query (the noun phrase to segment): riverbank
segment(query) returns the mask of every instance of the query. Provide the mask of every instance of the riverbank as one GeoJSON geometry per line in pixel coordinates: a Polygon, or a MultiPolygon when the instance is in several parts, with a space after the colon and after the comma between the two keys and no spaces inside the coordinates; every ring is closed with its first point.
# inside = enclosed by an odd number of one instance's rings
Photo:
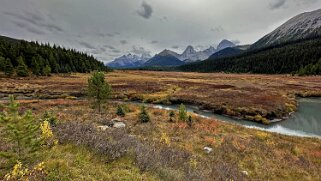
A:
{"type": "MultiPolygon", "coordinates": [[[[312,180],[321,178],[321,151],[321,140],[316,138],[293,137],[249,128],[235,124],[228,124],[213,118],[203,118],[191,113],[193,121],[192,128],[177,119],[177,111],[173,122],[169,122],[169,110],[162,110],[148,106],[147,111],[151,119],[149,123],[143,124],[138,121],[139,105],[129,104],[119,104],[127,109],[125,117],[117,117],[116,110],[118,103],[111,101],[101,114],[91,109],[88,100],[53,99],[51,100],[27,100],[19,101],[23,110],[31,109],[38,119],[45,111],[49,111],[58,118],[59,122],[55,132],[61,140],[58,149],[64,151],[63,147],[70,147],[67,151],[79,147],[85,147],[85,153],[89,152],[94,158],[98,157],[101,160],[107,160],[109,153],[101,152],[102,146],[98,140],[102,139],[108,145],[113,139],[117,145],[108,148],[112,154],[121,153],[121,157],[110,162],[105,161],[108,169],[111,164],[118,166],[125,160],[132,160],[126,166],[137,171],[132,172],[139,178],[140,173],[156,180],[184,180],[184,178],[191,178],[191,172],[197,178],[209,179],[214,178],[240,180],[292,180],[299,177],[303,180],[312,180]],[[122,129],[109,128],[104,132],[92,129],[105,124],[113,118],[117,118],[127,126],[122,129]],[[189,164],[178,164],[171,159],[180,154],[181,162],[189,164]],[[137,158],[135,150],[140,150],[143,154],[137,158]],[[152,165],[156,165],[156,169],[143,170],[152,165]],[[132,151],[124,152],[126,147],[131,145],[132,151]],[[204,151],[205,146],[213,149],[208,153],[204,151]],[[98,142],[90,142],[94,137],[98,142]],[[136,141],[144,145],[140,146],[136,145],[136,141]],[[163,150],[156,153],[152,150],[163,150]],[[107,138],[99,137],[106,134],[107,138]],[[87,145],[96,145],[100,145],[96,147],[87,145]],[[191,170],[186,170],[186,165],[191,170]],[[111,136],[117,136],[111,140],[111,136]],[[132,139],[136,140],[133,145],[132,139]]],[[[68,169],[68,165],[64,163],[63,172],[64,176],[71,174],[69,170],[73,172],[83,172],[76,167],[68,169]]],[[[77,157],[69,157],[68,163],[78,164],[77,157]]],[[[88,168],[93,168],[93,166],[84,162],[79,162],[88,168]]],[[[50,162],[56,162],[52,157],[44,158],[50,162]]],[[[120,166],[126,176],[130,173],[120,166]]],[[[121,173],[107,173],[113,175],[122,174],[121,173]]]]}
{"type": "MultiPolygon", "coordinates": [[[[185,105],[188,113],[193,114],[200,117],[208,119],[213,119],[224,122],[229,123],[240,125],[249,128],[282,134],[285,135],[303,137],[313,137],[321,139],[321,119],[320,121],[321,114],[320,110],[321,106],[321,98],[299,98],[298,100],[299,106],[297,111],[292,114],[286,119],[271,123],[267,125],[247,120],[240,119],[231,117],[227,115],[223,115],[215,114],[208,110],[201,110],[198,106],[190,105],[185,105]]],[[[142,105],[148,106],[156,109],[167,110],[171,110],[178,111],[179,107],[179,104],[175,105],[153,104],[149,104],[137,102],[130,102],[116,101],[119,103],[142,105]]]]}
{"type": "MultiPolygon", "coordinates": [[[[141,71],[116,71],[111,73],[106,74],[106,78],[113,88],[113,98],[128,101],[138,101],[147,103],[162,104],[171,104],[182,103],[196,105],[205,110],[209,110],[217,114],[226,115],[233,117],[267,124],[274,120],[274,121],[288,117],[289,113],[296,111],[298,105],[296,99],[299,96],[306,97],[321,96],[321,76],[314,76],[302,77],[283,75],[263,75],[241,74],[201,73],[163,72],[141,71]]],[[[37,98],[47,99],[84,97],[89,74],[73,74],[65,75],[54,75],[50,77],[33,77],[12,79],[4,78],[0,78],[2,83],[0,86],[0,98],[12,94],[19,95],[28,99],[37,98]]]]}

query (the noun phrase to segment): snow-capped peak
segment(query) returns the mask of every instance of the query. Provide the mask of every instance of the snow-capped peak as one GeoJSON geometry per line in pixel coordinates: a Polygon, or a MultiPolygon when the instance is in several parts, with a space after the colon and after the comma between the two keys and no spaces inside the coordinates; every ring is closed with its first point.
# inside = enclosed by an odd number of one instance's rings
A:
{"type": "Polygon", "coordinates": [[[252,48],[259,48],[271,45],[278,44],[301,39],[314,37],[315,36],[320,36],[321,34],[321,9],[315,11],[302,13],[292,18],[273,31],[262,38],[254,44],[253,43],[252,48]]]}
{"type": "Polygon", "coordinates": [[[108,66],[118,68],[125,68],[134,67],[138,67],[142,65],[151,58],[150,54],[142,54],[142,56],[139,56],[134,54],[128,53],[130,54],[124,55],[122,56],[117,58],[113,61],[107,64],[108,66]]]}
{"type": "Polygon", "coordinates": [[[225,39],[221,41],[217,47],[217,50],[222,50],[226,48],[233,47],[237,46],[232,42],[228,40],[225,39]]]}
{"type": "Polygon", "coordinates": [[[170,55],[176,57],[180,56],[177,54],[177,53],[167,49],[164,50],[157,55],[163,56],[167,56],[170,55]]]}
{"type": "Polygon", "coordinates": [[[196,52],[193,46],[189,45],[182,54],[185,55],[192,54],[196,53],[196,52]]]}

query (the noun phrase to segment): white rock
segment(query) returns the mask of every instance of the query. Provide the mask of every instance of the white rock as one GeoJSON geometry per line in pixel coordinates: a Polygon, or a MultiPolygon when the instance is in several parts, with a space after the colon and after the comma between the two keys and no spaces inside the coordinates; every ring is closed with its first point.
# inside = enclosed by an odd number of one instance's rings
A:
{"type": "Polygon", "coordinates": [[[110,126],[97,126],[97,128],[103,131],[107,130],[109,127],[110,126]]]}
{"type": "Polygon", "coordinates": [[[248,172],[246,171],[242,171],[243,174],[248,176],[248,172]]]}
{"type": "Polygon", "coordinates": [[[214,150],[212,148],[208,147],[204,147],[204,151],[207,153],[210,153],[214,150]]]}
{"type": "Polygon", "coordinates": [[[114,128],[122,128],[126,127],[126,124],[122,122],[115,122],[113,125],[114,128]]]}

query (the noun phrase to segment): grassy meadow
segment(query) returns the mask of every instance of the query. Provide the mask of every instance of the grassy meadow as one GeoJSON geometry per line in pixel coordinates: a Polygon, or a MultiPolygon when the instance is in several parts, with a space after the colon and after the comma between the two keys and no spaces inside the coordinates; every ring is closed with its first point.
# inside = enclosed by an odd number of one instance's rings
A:
{"type": "MultiPolygon", "coordinates": [[[[39,77],[17,78],[0,78],[0,88],[1,104],[7,104],[5,97],[11,94],[16,95],[20,106],[20,112],[31,109],[35,120],[40,120],[46,111],[51,113],[57,121],[52,129],[54,137],[59,141],[55,146],[43,148],[36,155],[25,162],[30,168],[42,162],[44,166],[40,174],[29,174],[29,180],[180,180],[292,180],[299,178],[303,180],[321,180],[321,140],[316,138],[305,138],[288,136],[246,128],[241,126],[222,122],[218,120],[202,118],[192,114],[192,126],[178,119],[178,111],[175,111],[174,119],[170,122],[169,111],[148,107],[147,111],[150,117],[150,122],[142,124],[139,120],[140,107],[127,101],[138,101],[152,103],[170,104],[182,102],[196,105],[215,112],[262,122],[266,119],[282,117],[297,109],[296,96],[321,96],[321,77],[295,77],[283,75],[216,74],[130,71],[116,71],[105,75],[112,88],[113,92],[111,100],[103,106],[103,111],[99,113],[91,107],[91,102],[86,99],[85,94],[89,74],[53,75],[47,78],[39,77]],[[110,128],[101,131],[98,126],[107,125],[112,118],[116,118],[126,124],[126,128],[110,128]],[[121,106],[126,113],[124,117],[116,115],[116,106],[121,106]],[[204,147],[209,147],[213,150],[208,153],[204,152],[204,147]]],[[[6,165],[4,160],[0,158],[0,179],[12,170],[12,165],[6,165]]],[[[0,137],[0,152],[8,148],[3,139],[0,137]]]]}

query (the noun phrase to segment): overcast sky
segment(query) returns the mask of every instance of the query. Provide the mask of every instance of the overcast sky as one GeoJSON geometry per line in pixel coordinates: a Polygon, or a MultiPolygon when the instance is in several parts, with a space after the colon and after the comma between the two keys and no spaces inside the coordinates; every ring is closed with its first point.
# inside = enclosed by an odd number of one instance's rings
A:
{"type": "Polygon", "coordinates": [[[315,10],[321,8],[321,0],[143,0],[25,0],[0,0],[0,34],[16,38],[54,43],[90,53],[100,60],[107,62],[118,56],[129,53],[140,54],[145,52],[154,54],[166,48],[180,53],[188,45],[192,45],[198,49],[205,49],[211,45],[215,47],[223,39],[228,39],[241,44],[251,44],[280,25],[290,18],[302,12],[315,10]]]}

